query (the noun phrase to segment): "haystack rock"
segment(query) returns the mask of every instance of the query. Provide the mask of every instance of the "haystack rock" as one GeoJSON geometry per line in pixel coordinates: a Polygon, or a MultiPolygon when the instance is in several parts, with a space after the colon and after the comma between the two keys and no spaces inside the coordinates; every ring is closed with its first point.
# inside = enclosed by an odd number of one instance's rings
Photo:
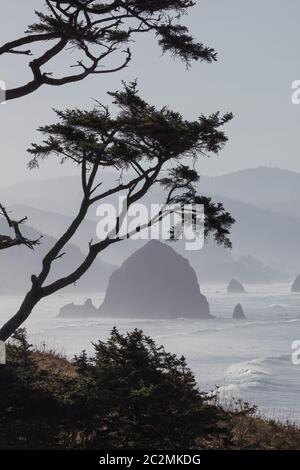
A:
{"type": "Polygon", "coordinates": [[[247,319],[245,315],[242,307],[240,303],[238,304],[237,304],[235,308],[233,313],[233,317],[232,318],[236,320],[242,320],[247,319]]]}
{"type": "Polygon", "coordinates": [[[300,290],[300,275],[298,275],[295,280],[292,286],[291,291],[294,292],[298,292],[299,294],[300,290]]]}
{"type": "Polygon", "coordinates": [[[205,296],[201,294],[196,274],[186,259],[178,254],[168,245],[156,240],[152,240],[128,258],[119,269],[112,274],[103,304],[99,310],[100,315],[122,318],[174,319],[180,317],[196,319],[208,319],[213,317],[209,312],[209,305],[205,296]]]}
{"type": "Polygon", "coordinates": [[[92,299],[87,299],[83,305],[76,305],[73,303],[68,304],[61,308],[60,312],[59,313],[59,317],[66,318],[73,318],[92,317],[99,316],[99,314],[98,310],[93,304],[91,300],[92,299]]]}
{"type": "Polygon", "coordinates": [[[228,293],[244,293],[246,292],[244,286],[238,281],[234,279],[232,279],[229,284],[227,289],[228,293]]]}

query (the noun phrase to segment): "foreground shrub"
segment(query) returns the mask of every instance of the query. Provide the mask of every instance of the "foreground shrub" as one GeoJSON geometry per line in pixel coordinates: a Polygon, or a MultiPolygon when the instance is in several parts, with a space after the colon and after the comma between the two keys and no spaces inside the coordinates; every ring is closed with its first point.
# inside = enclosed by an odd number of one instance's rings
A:
{"type": "Polygon", "coordinates": [[[8,365],[0,368],[0,449],[144,449],[300,449],[300,429],[290,424],[284,425],[255,416],[256,408],[237,400],[235,408],[224,410],[216,398],[213,404],[207,395],[199,391],[184,358],[166,352],[163,346],[158,347],[153,340],[138,330],[122,335],[114,328],[107,342],[99,342],[94,345],[94,356],[89,358],[85,351],[71,362],[52,351],[37,351],[28,343],[26,329],[19,330],[7,350],[8,365]]]}
{"type": "Polygon", "coordinates": [[[137,330],[125,335],[121,334],[114,328],[107,343],[99,342],[95,346],[95,354],[93,358],[88,359],[85,352],[74,360],[79,373],[75,400],[79,413],[84,419],[81,425],[84,429],[85,445],[92,448],[101,446],[145,448],[180,448],[192,446],[197,436],[207,432],[216,425],[216,413],[212,413],[212,407],[207,404],[208,397],[198,390],[192,372],[188,369],[185,358],[167,353],[162,346],[158,347],[152,339],[137,330]]]}

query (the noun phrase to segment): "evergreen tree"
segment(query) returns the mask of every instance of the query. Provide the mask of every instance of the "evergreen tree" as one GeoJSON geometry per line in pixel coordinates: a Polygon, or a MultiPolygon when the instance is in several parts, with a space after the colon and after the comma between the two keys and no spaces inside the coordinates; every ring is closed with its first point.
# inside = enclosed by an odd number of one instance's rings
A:
{"type": "Polygon", "coordinates": [[[13,54],[18,57],[30,56],[30,61],[28,65],[33,78],[28,82],[15,88],[6,90],[6,100],[15,99],[33,93],[44,85],[53,86],[59,86],[82,80],[92,74],[104,74],[117,72],[123,70],[131,62],[132,53],[129,46],[139,34],[154,33],[159,45],[163,52],[168,52],[183,61],[187,67],[194,61],[212,62],[216,60],[216,54],[214,50],[194,40],[187,28],[179,22],[181,17],[196,4],[191,0],[111,0],[105,3],[95,0],[45,0],[45,10],[36,12],[37,21],[29,26],[25,35],[4,44],[0,47],[0,56],[6,54],[13,54]],[[42,70],[46,65],[50,65],[51,60],[62,54],[70,48],[77,51],[80,60],[70,66],[78,69],[78,73],[73,72],[59,78],[55,77],[49,70],[42,70]],[[46,49],[40,54],[33,58],[32,45],[38,45],[46,49]],[[107,66],[113,59],[116,65],[107,66]],[[51,48],[47,45],[52,42],[51,48]]]}
{"type": "Polygon", "coordinates": [[[77,360],[79,379],[75,400],[78,411],[78,424],[84,437],[84,447],[89,448],[147,448],[164,449],[191,448],[196,438],[205,434],[214,428],[219,415],[209,404],[208,396],[199,392],[193,374],[187,366],[185,358],[166,352],[163,346],[158,347],[152,339],[138,329],[124,335],[114,328],[107,342],[100,341],[94,345],[95,355],[89,359],[89,373],[82,373],[82,358],[77,360]]]}

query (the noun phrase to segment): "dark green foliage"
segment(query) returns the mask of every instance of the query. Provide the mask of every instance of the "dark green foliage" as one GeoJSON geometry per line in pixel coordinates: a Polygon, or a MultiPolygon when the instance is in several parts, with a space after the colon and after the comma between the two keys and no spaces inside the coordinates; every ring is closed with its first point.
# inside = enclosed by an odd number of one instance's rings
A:
{"type": "Polygon", "coordinates": [[[190,66],[193,61],[203,61],[209,63],[217,61],[217,55],[214,50],[197,41],[191,36],[187,27],[180,23],[181,17],[194,7],[195,3],[189,0],[132,0],[128,1],[118,0],[113,0],[103,3],[96,0],[44,0],[44,11],[35,11],[37,18],[36,22],[30,25],[24,35],[0,46],[0,56],[4,54],[13,54],[17,57],[28,56],[33,56],[28,65],[33,79],[17,88],[8,89],[6,93],[6,100],[16,99],[34,92],[44,85],[53,86],[60,86],[83,80],[91,74],[116,73],[124,69],[131,63],[132,56],[131,44],[137,39],[139,34],[152,33],[152,37],[156,38],[163,53],[167,52],[185,63],[186,67],[190,66]],[[77,62],[69,65],[73,68],[69,72],[62,72],[58,78],[51,71],[51,60],[69,50],[76,50],[77,62]],[[37,42],[40,46],[37,53],[32,47],[37,42]]]}
{"type": "Polygon", "coordinates": [[[0,368],[0,449],[12,449],[16,448],[25,449],[43,449],[59,447],[59,417],[61,413],[65,414],[68,410],[66,404],[68,400],[70,381],[62,378],[53,371],[41,370],[36,366],[35,355],[32,346],[28,344],[26,330],[22,328],[16,332],[14,341],[7,346],[7,366],[0,368]]]}
{"type": "Polygon", "coordinates": [[[139,162],[143,160],[152,161],[159,159],[166,162],[172,159],[188,157],[199,158],[199,156],[219,152],[227,141],[225,134],[219,128],[232,119],[232,114],[227,114],[221,117],[218,113],[208,117],[200,116],[199,120],[190,122],[183,119],[180,114],[172,111],[167,108],[157,109],[143,100],[138,93],[136,82],[129,85],[124,84],[123,90],[108,94],[113,98],[113,101],[120,112],[114,117],[108,109],[100,104],[91,111],[82,111],[78,109],[71,109],[64,111],[55,111],[60,120],[59,123],[39,128],[42,133],[49,136],[43,145],[34,145],[29,151],[34,157],[30,165],[32,167],[38,165],[38,158],[46,157],[52,154],[72,160],[78,163],[85,159],[90,163],[98,161],[100,166],[124,169],[129,167],[131,163],[139,162]]]}
{"type": "Polygon", "coordinates": [[[144,335],[142,331],[136,330],[123,336],[115,328],[107,343],[100,342],[95,345],[95,356],[89,360],[84,355],[76,360],[81,377],[79,381],[78,395],[82,400],[80,408],[84,417],[88,417],[85,437],[90,433],[90,440],[85,444],[90,448],[98,448],[102,446],[134,448],[179,448],[190,447],[197,436],[208,430],[215,421],[209,417],[208,405],[204,403],[207,398],[198,391],[193,374],[187,367],[185,359],[167,353],[163,347],[157,347],[152,339],[144,335]],[[91,419],[95,425],[91,427],[91,419]]]}
{"type": "Polygon", "coordinates": [[[11,349],[11,354],[15,354],[17,361],[21,361],[21,365],[25,368],[31,365],[32,349],[33,345],[28,342],[27,332],[25,328],[20,328],[11,336],[14,341],[14,348],[11,349]]]}
{"type": "Polygon", "coordinates": [[[29,34],[49,33],[68,40],[72,44],[85,52],[87,45],[93,44],[102,47],[111,48],[111,52],[115,51],[118,45],[128,42],[139,32],[148,31],[154,31],[158,39],[159,44],[164,52],[170,52],[181,59],[188,65],[193,60],[200,60],[210,62],[216,60],[216,54],[214,50],[196,42],[188,33],[188,29],[177,22],[179,18],[196,4],[189,0],[175,0],[155,1],[151,0],[115,1],[103,4],[97,1],[65,1],[49,0],[47,10],[43,12],[36,12],[38,18],[37,22],[29,26],[28,30],[29,34]]]}
{"type": "MultiPolygon", "coordinates": [[[[20,342],[8,345],[8,364],[0,369],[0,449],[133,449],[139,448],[156,450],[169,449],[300,449],[300,430],[291,424],[286,426],[255,416],[256,408],[239,400],[232,402],[227,412],[219,405],[217,399],[212,403],[208,396],[198,391],[195,380],[184,359],[168,353],[161,347],[156,346],[153,340],[137,330],[123,336],[114,328],[108,341],[95,344],[95,355],[90,359],[84,351],[72,364],[54,353],[34,351],[25,340],[23,351],[20,342]],[[24,368],[24,350],[30,353],[30,359],[24,368]]],[[[18,332],[24,340],[27,331],[18,332]]]]}
{"type": "Polygon", "coordinates": [[[181,25],[168,25],[159,26],[157,35],[160,37],[159,44],[164,52],[170,52],[174,57],[178,57],[185,62],[188,67],[192,60],[204,60],[210,63],[217,60],[217,53],[211,48],[207,47],[200,43],[195,44],[193,37],[188,34],[188,28],[181,25]]]}

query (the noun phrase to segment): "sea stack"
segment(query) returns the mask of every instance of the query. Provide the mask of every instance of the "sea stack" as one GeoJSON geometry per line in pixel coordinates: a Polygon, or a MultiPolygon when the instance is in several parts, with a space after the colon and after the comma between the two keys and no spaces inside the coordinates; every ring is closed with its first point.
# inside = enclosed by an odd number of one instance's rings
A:
{"type": "Polygon", "coordinates": [[[235,308],[233,313],[233,317],[232,318],[236,320],[243,320],[247,319],[245,315],[242,307],[240,303],[238,304],[237,304],[235,308]]]}
{"type": "Polygon", "coordinates": [[[156,240],[152,240],[128,258],[119,269],[114,272],[111,276],[104,301],[99,310],[100,316],[110,316],[114,318],[174,319],[181,317],[195,319],[208,319],[213,317],[209,312],[209,305],[205,296],[201,294],[196,274],[186,259],[176,253],[171,246],[156,240]]]}
{"type": "Polygon", "coordinates": [[[300,275],[298,275],[295,280],[291,288],[292,293],[293,292],[300,293],[300,275]]]}
{"type": "Polygon", "coordinates": [[[230,293],[244,293],[246,292],[244,286],[238,281],[234,279],[232,279],[229,284],[227,288],[227,292],[230,293]]]}
{"type": "Polygon", "coordinates": [[[91,300],[92,299],[87,299],[83,305],[76,305],[73,303],[68,304],[61,308],[58,316],[64,318],[75,318],[92,317],[99,316],[99,314],[98,310],[93,304],[91,300]]]}

